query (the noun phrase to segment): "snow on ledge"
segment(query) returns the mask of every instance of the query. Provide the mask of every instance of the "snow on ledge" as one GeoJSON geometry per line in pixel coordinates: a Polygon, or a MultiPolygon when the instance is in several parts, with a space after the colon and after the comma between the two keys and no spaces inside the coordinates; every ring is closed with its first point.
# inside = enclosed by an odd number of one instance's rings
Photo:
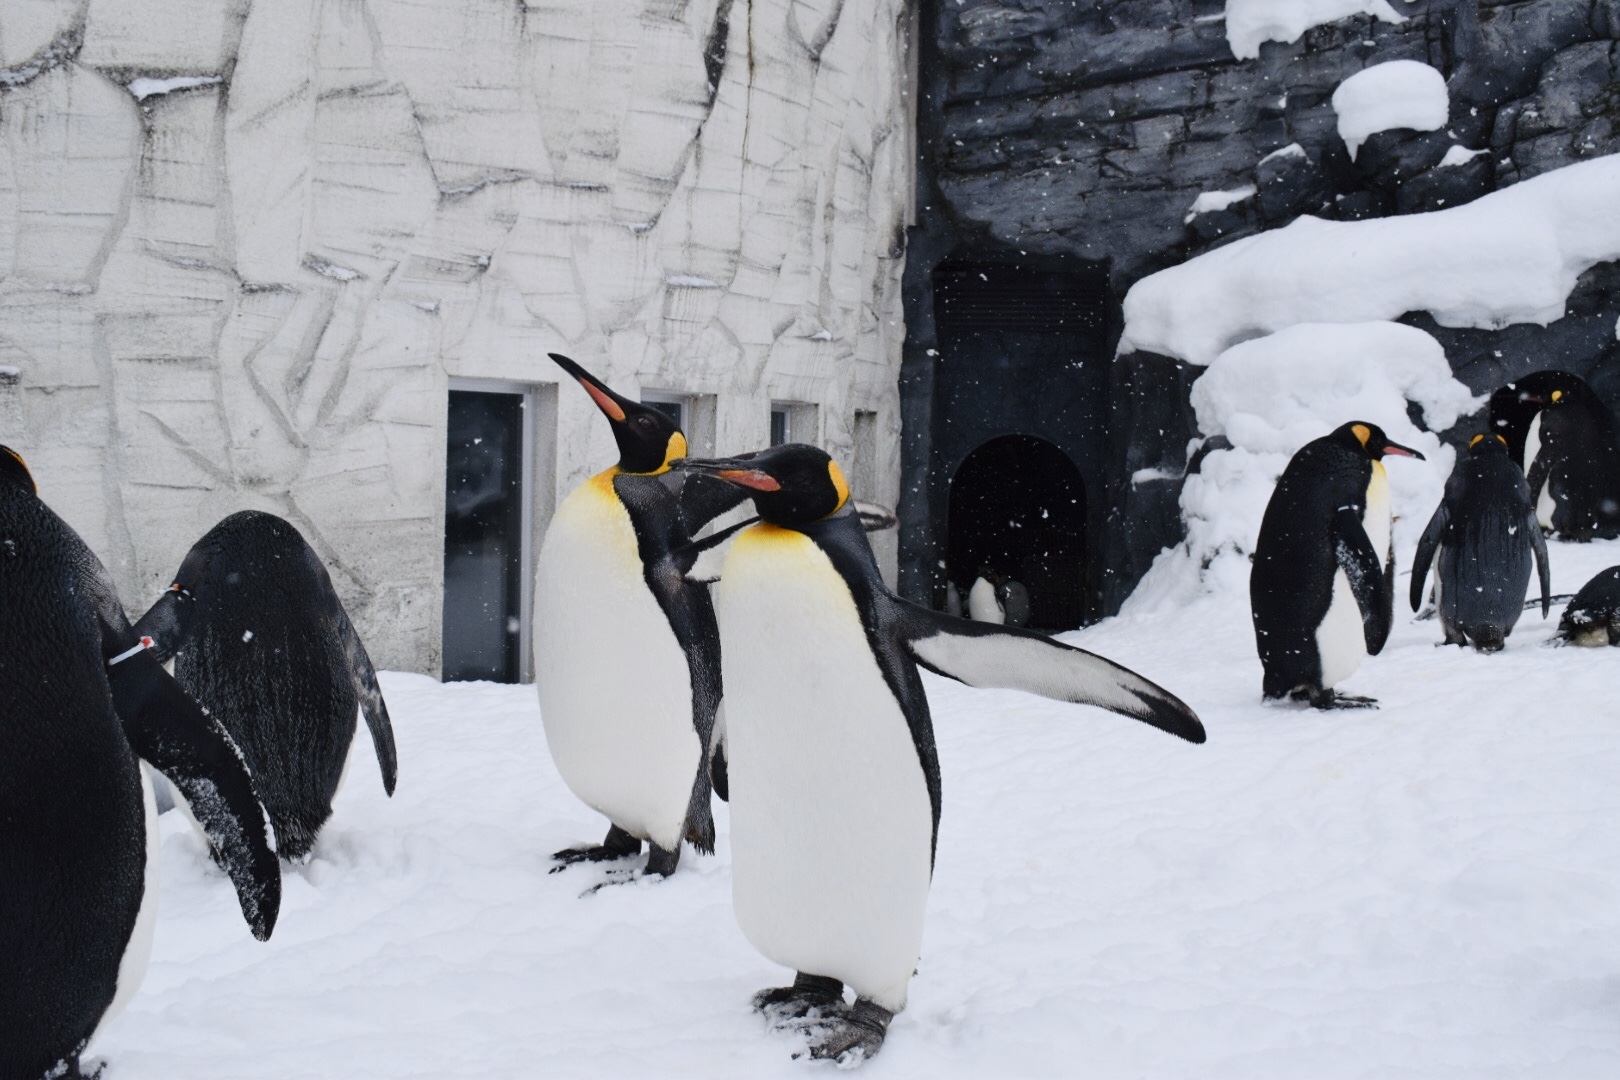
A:
{"type": "Polygon", "coordinates": [[[1471,149],[1459,144],[1450,147],[1437,165],[1436,168],[1449,168],[1463,165],[1479,156],[1490,152],[1485,149],[1471,149]]]}
{"type": "Polygon", "coordinates": [[[1257,194],[1257,186],[1247,185],[1240,188],[1228,191],[1204,192],[1197,196],[1184,218],[1184,223],[1189,223],[1201,214],[1223,210],[1234,204],[1248,200],[1257,194]]]}
{"type": "Polygon", "coordinates": [[[222,83],[222,76],[188,76],[157,79],[143,77],[134,79],[125,88],[140,102],[149,97],[163,95],[176,91],[222,83]]]}
{"type": "Polygon", "coordinates": [[[1383,21],[1396,24],[1407,21],[1384,0],[1227,0],[1225,11],[1226,35],[1233,53],[1238,59],[1253,59],[1258,57],[1261,44],[1267,41],[1295,42],[1310,28],[1358,15],[1371,15],[1383,21]]]}
{"type": "Polygon", "coordinates": [[[1347,323],[1394,319],[1408,311],[1428,311],[1443,326],[1497,328],[1517,322],[1549,323],[1561,317],[1579,275],[1593,265],[1620,257],[1620,156],[1609,155],[1557,169],[1457,207],[1423,214],[1348,222],[1302,217],[1284,228],[1242,239],[1137,281],[1124,300],[1125,327],[1118,351],[1150,350],[1204,366],[1233,344],[1306,322],[1347,323]]]}
{"type": "Polygon", "coordinates": [[[1427,64],[1413,60],[1396,60],[1371,66],[1346,78],[1333,93],[1331,103],[1338,116],[1338,131],[1354,161],[1361,145],[1371,134],[1394,129],[1433,131],[1445,126],[1449,113],[1449,98],[1444,78],[1439,71],[1427,64]]]}

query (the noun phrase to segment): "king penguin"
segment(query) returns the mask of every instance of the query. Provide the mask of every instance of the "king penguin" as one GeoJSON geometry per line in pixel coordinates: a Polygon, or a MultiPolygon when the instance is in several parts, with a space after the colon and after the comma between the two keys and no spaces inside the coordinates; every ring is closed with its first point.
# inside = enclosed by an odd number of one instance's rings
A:
{"type": "Polygon", "coordinates": [[[252,783],[229,739],[165,672],[128,623],[103,565],[70,527],[39,499],[31,474],[17,453],[0,446],[0,1076],[7,1080],[80,1077],[79,1055],[101,1026],[127,1002],[143,978],[155,919],[159,847],[152,787],[137,759],[148,761],[184,792],[219,861],[236,887],[243,915],[257,938],[269,938],[280,906],[280,875],[252,783]]]}
{"type": "Polygon", "coordinates": [[[1505,437],[1509,452],[1525,471],[1541,528],[1579,542],[1620,535],[1620,426],[1613,413],[1585,380],[1566,371],[1546,370],[1532,373],[1494,391],[1490,401],[1490,431],[1505,437]]]}
{"type": "Polygon", "coordinates": [[[327,570],[295,526],[274,514],[245,510],[222,519],[189,550],[167,591],[137,623],[136,632],[152,638],[159,662],[173,657],[175,680],[218,719],[240,747],[275,832],[278,855],[295,863],[308,857],[341,783],[357,728],[357,712],[364,712],[388,796],[396,789],[397,755],[390,720],[371,660],[334,589],[327,570]]]}
{"type": "Polygon", "coordinates": [[[1410,600],[1414,612],[1421,606],[1424,583],[1432,561],[1435,575],[1435,600],[1446,644],[1471,644],[1481,652],[1500,651],[1522,612],[1534,557],[1539,573],[1543,617],[1547,616],[1550,592],[1546,545],[1537,521],[1525,477],[1508,455],[1507,439],[1497,434],[1480,434],[1471,439],[1468,455],[1459,460],[1446,486],[1441,504],[1437,507],[1418,543],[1411,577],[1410,600]]]}
{"type": "Polygon", "coordinates": [[[1620,566],[1612,566],[1595,575],[1573,596],[1562,615],[1554,643],[1588,646],[1620,645],[1620,566]]]}
{"type": "Polygon", "coordinates": [[[767,957],[797,971],[793,985],[757,994],[754,1005],[776,1026],[806,1033],[812,1056],[853,1065],[879,1051],[893,1013],[902,1008],[918,961],[941,807],[941,783],[930,714],[917,666],[974,686],[1021,689],[1058,700],[1098,705],[1199,743],[1206,735],[1190,708],[1155,684],[1101,657],[1016,628],[958,619],[903,601],[884,585],[837,463],[815,447],[789,443],[742,458],[677,461],[676,468],[712,475],[748,491],[762,520],[736,537],[716,589],[726,693],[725,713],[711,746],[713,770],[730,788],[734,910],[745,936],[767,957]],[[852,1007],[842,997],[846,982],[856,993],[852,1007]]]}
{"type": "Polygon", "coordinates": [[[550,751],[568,788],[612,823],[602,845],[557,851],[561,864],[636,856],[644,839],[652,844],[645,871],[667,876],[676,870],[683,837],[702,853],[714,852],[710,778],[704,755],[721,695],[720,646],[708,584],[687,579],[702,546],[729,533],[696,542],[693,538],[708,521],[741,503],[747,494],[725,484],[670,470],[671,462],[687,454],[686,437],[662,411],[623,398],[564,355],[550,356],[577,381],[609,420],[620,452],[619,463],[587,480],[557,507],[538,558],[535,598],[535,668],[542,718],[550,751]]]}
{"type": "Polygon", "coordinates": [[[1263,692],[1265,700],[1307,700],[1317,708],[1372,707],[1373,699],[1334,694],[1333,685],[1353,673],[1366,655],[1380,652],[1389,633],[1393,612],[1393,556],[1388,482],[1382,459],[1390,455],[1424,458],[1421,452],[1393,443],[1376,424],[1351,422],[1303,446],[1289,461],[1268,503],[1254,552],[1250,586],[1253,624],[1264,673],[1263,692]]]}

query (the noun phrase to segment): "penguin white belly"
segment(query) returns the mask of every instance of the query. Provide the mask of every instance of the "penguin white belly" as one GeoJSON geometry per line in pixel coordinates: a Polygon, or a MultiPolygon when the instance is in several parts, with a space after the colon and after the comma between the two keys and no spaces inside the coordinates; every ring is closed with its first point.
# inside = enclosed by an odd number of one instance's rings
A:
{"type": "Polygon", "coordinates": [[[994,586],[982,576],[974,581],[969,593],[968,604],[969,613],[972,620],[997,624],[1005,623],[1005,614],[995,594],[994,586]]]}
{"type": "Polygon", "coordinates": [[[1550,482],[1544,482],[1537,491],[1535,504],[1538,523],[1545,529],[1551,530],[1553,526],[1553,517],[1556,507],[1556,502],[1550,491],[1550,482]]]}
{"type": "Polygon", "coordinates": [[[745,935],[766,956],[797,971],[839,979],[887,1009],[900,1009],[920,952],[931,865],[932,811],[922,767],[907,721],[874,658],[848,587],[821,549],[801,533],[758,525],[736,539],[717,590],[726,702],[735,912],[745,935]]]}
{"type": "MultiPolygon", "coordinates": [[[[1544,529],[1551,529],[1555,503],[1550,493],[1550,483],[1544,479],[1542,483],[1532,494],[1537,520],[1544,529]]],[[[1540,432],[1542,424],[1542,413],[1538,411],[1531,421],[1526,434],[1523,461],[1523,467],[1527,477],[1533,466],[1541,448],[1540,432]]]]}
{"type": "Polygon", "coordinates": [[[1330,688],[1354,672],[1366,655],[1365,635],[1360,609],[1343,568],[1335,570],[1330,606],[1315,635],[1322,672],[1321,686],[1325,689],[1330,688]]]}
{"type": "Polygon", "coordinates": [[[135,924],[120,961],[114,997],[97,1024],[97,1033],[121,1011],[139,988],[149,963],[157,910],[157,900],[160,887],[160,863],[161,843],[154,787],[146,764],[141,762],[136,766],[141,779],[146,846],[143,890],[135,924]]]}
{"type": "Polygon", "coordinates": [[[686,656],[645,579],[630,515],[612,490],[610,474],[601,474],[580,487],[559,506],[546,537],[538,563],[534,618],[536,676],[546,740],[562,777],[576,796],[631,834],[673,851],[680,841],[701,754],[700,742],[693,724],[690,675],[686,656]]]}

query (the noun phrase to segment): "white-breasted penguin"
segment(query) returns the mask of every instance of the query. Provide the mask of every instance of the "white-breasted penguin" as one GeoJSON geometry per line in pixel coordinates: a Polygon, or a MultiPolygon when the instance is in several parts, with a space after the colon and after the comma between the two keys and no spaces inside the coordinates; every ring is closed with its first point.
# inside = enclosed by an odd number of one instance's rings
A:
{"type": "Polygon", "coordinates": [[[678,864],[682,838],[709,854],[714,844],[710,778],[704,755],[720,698],[720,644],[708,585],[686,579],[701,548],[729,534],[693,541],[704,524],[742,502],[746,494],[729,485],[669,469],[672,461],[686,454],[686,437],[665,413],[620,396],[565,356],[550,356],[579,383],[609,420],[620,452],[619,463],[586,481],[557,506],[538,559],[534,617],[536,681],[547,742],[560,774],[574,793],[612,822],[603,845],[562,850],[553,856],[562,863],[628,858],[638,853],[643,839],[651,843],[647,872],[669,875],[678,864]]]}
{"type": "Polygon", "coordinates": [[[1424,458],[1418,451],[1393,443],[1378,426],[1360,421],[1348,423],[1302,447],[1287,464],[1268,503],[1254,552],[1250,586],[1252,616],[1264,675],[1263,692],[1265,700],[1307,700],[1317,708],[1374,707],[1374,699],[1335,694],[1333,685],[1353,673],[1365,656],[1382,651],[1393,617],[1393,554],[1388,481],[1381,458],[1390,455],[1424,458]]]}
{"type": "Polygon", "coordinates": [[[387,795],[393,795],[397,774],[397,755],[389,716],[370,658],[333,587],[326,567],[293,524],[268,512],[242,511],[222,519],[189,550],[167,591],[137,623],[135,632],[152,638],[159,662],[174,658],[174,678],[224,726],[241,749],[274,828],[279,856],[293,862],[306,858],[331,811],[357,730],[357,712],[364,712],[387,795]]]}
{"type": "Polygon", "coordinates": [[[1414,558],[1409,597],[1414,612],[1421,606],[1424,582],[1433,562],[1435,602],[1446,644],[1471,644],[1481,652],[1499,651],[1521,615],[1530,578],[1532,555],[1538,568],[1543,618],[1548,613],[1550,585],[1546,546],[1524,474],[1509,457],[1506,438],[1497,434],[1474,435],[1467,455],[1459,459],[1437,507],[1419,541],[1414,558]]]}
{"type": "Polygon", "coordinates": [[[815,447],[790,444],[738,458],[677,462],[676,468],[707,473],[748,490],[763,521],[739,534],[727,556],[716,592],[726,691],[725,718],[711,749],[714,773],[727,778],[731,810],[734,908],[745,935],[764,955],[797,971],[794,985],[760,993],[754,1004],[775,1023],[804,1030],[813,1056],[854,1064],[880,1049],[892,1014],[903,1006],[920,950],[941,802],[940,777],[929,711],[918,665],[973,686],[1016,688],[1059,700],[1099,705],[1197,743],[1205,731],[1189,707],[1151,682],[1103,658],[1024,630],[952,618],[900,599],[884,585],[836,462],[815,447]],[[845,982],[856,992],[852,1008],[842,999],[845,982]]]}
{"type": "Polygon", "coordinates": [[[180,789],[236,889],[244,916],[258,939],[269,938],[279,909],[281,877],[251,780],[229,738],[169,676],[131,628],[103,566],[74,531],[41,501],[21,456],[0,446],[0,1076],[8,1080],[80,1077],[79,1055],[101,1025],[133,995],[145,970],[155,917],[158,847],[152,789],[137,759],[148,761],[180,789]]]}

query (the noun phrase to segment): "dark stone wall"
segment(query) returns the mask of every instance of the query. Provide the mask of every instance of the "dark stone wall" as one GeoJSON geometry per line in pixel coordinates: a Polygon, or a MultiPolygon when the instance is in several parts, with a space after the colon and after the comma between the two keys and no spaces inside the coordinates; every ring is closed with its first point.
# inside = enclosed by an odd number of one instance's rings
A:
{"type": "MultiPolygon", "coordinates": [[[[1407,20],[1396,25],[1361,16],[1311,30],[1298,43],[1266,43],[1254,60],[1235,60],[1225,37],[1221,0],[919,0],[919,207],[908,251],[905,294],[908,335],[902,381],[905,427],[900,589],[915,599],[938,602],[945,511],[935,431],[972,423],[960,404],[935,400],[936,366],[942,362],[932,319],[934,269],[944,260],[1050,258],[1087,261],[1106,270],[1116,301],[1142,276],[1305,214],[1348,220],[1442,209],[1569,163],[1620,151],[1620,0],[1391,0],[1407,20]],[[1353,163],[1339,135],[1330,95],[1345,78],[1368,66],[1398,58],[1427,62],[1447,77],[1452,122],[1439,132],[1390,131],[1371,136],[1353,163]],[[1253,184],[1256,197],[1187,220],[1197,195],[1253,184]],[[1460,166],[1438,167],[1453,144],[1486,151],[1460,166]]],[[[1104,562],[1092,572],[1097,614],[1115,612],[1160,548],[1183,535],[1177,500],[1188,440],[1197,435],[1186,396],[1197,371],[1166,358],[1137,354],[1115,360],[1102,404],[1106,450],[1076,465],[1107,501],[1089,546],[1104,562]]],[[[1617,270],[1594,267],[1570,301],[1570,315],[1548,327],[1516,326],[1497,331],[1446,330],[1419,313],[1406,318],[1439,338],[1463,381],[1480,392],[1536,368],[1555,366],[1584,373],[1612,403],[1620,404],[1617,270]]]]}

